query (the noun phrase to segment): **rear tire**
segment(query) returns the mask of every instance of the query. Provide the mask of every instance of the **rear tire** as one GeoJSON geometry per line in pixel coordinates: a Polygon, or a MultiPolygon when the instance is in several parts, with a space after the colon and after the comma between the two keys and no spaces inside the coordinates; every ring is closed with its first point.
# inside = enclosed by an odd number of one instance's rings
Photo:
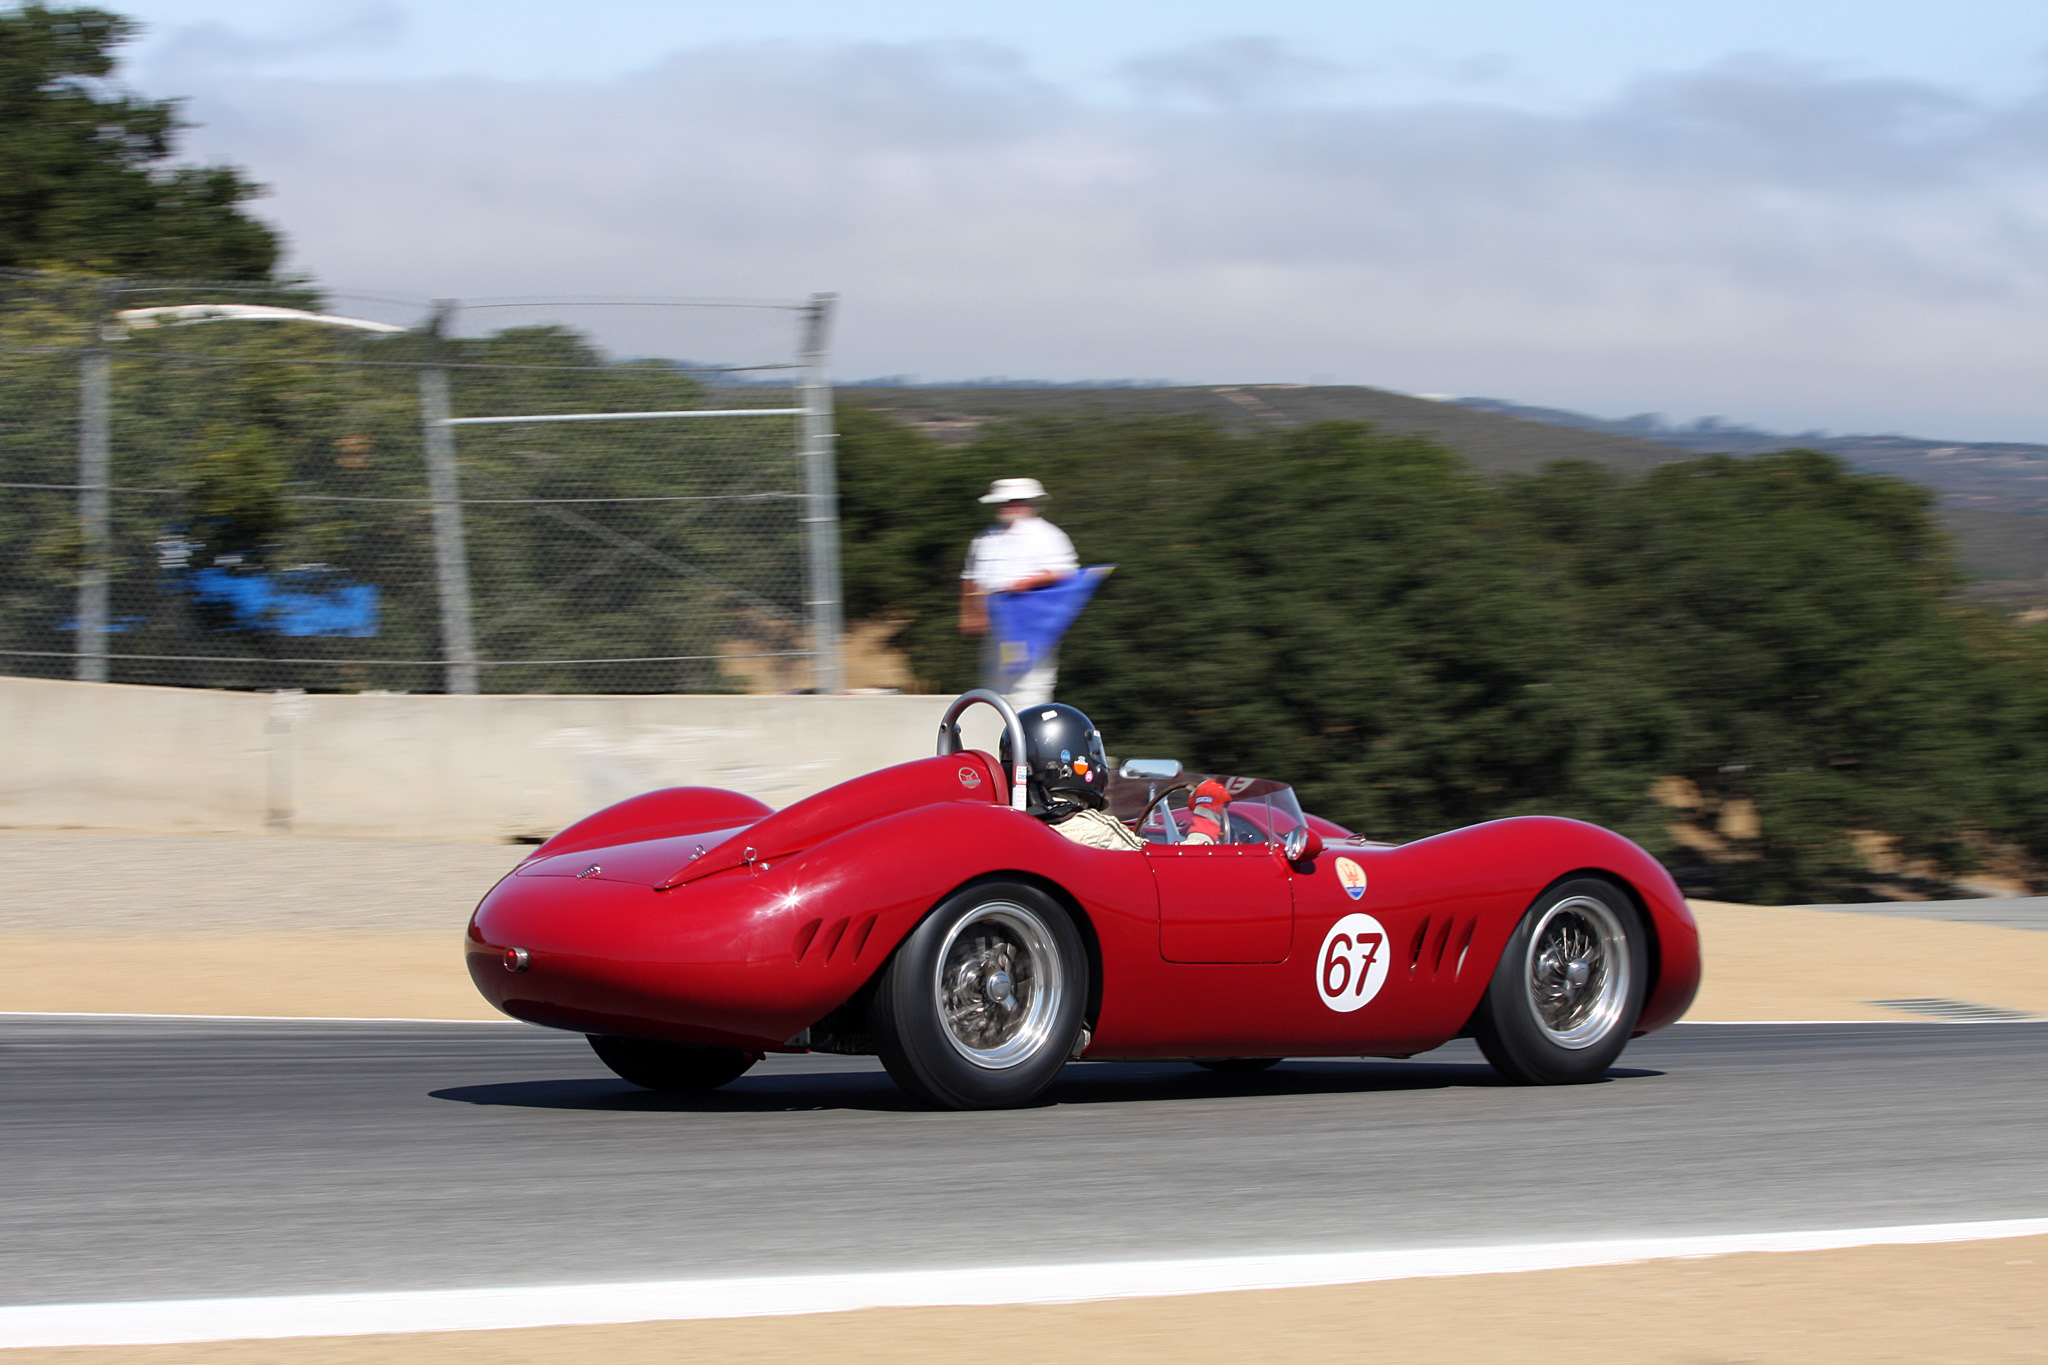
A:
{"type": "Polygon", "coordinates": [[[987,882],[969,888],[943,901],[899,946],[880,978],[870,1012],[877,1050],[891,1077],[911,1096],[933,1107],[955,1109],[1014,1107],[1032,1102],[1049,1086],[1075,1050],[1082,1029],[1088,979],[1087,949],[1068,915],[1049,895],[1019,882],[987,882]]]}
{"type": "Polygon", "coordinates": [[[738,1078],[753,1066],[758,1056],[738,1049],[696,1046],[606,1035],[587,1035],[587,1039],[599,1059],[621,1078],[637,1086],[668,1094],[694,1094],[716,1089],[738,1078]]]}
{"type": "Polygon", "coordinates": [[[1628,894],[1604,878],[1577,877],[1553,886],[1537,899],[1510,936],[1473,1023],[1473,1034],[1487,1059],[1506,1079],[1523,1084],[1574,1084],[1601,1079],[1630,1039],[1645,996],[1648,973],[1647,934],[1628,894]]]}

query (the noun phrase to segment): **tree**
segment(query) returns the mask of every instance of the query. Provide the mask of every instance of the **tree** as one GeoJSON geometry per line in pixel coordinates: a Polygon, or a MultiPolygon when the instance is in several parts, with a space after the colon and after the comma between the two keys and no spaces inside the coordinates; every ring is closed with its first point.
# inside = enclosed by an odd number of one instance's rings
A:
{"type": "Polygon", "coordinates": [[[1716,895],[1763,901],[1822,900],[1865,881],[1872,836],[1913,863],[1960,872],[1989,851],[2048,856],[2048,636],[1955,603],[1956,574],[1926,491],[1810,452],[1684,461],[1633,482],[1592,464],[1558,464],[1536,477],[1489,484],[1433,442],[1335,422],[1284,432],[1231,433],[1200,419],[1044,418],[997,427],[958,451],[849,405],[839,423],[848,615],[891,618],[919,676],[944,691],[972,684],[976,652],[955,633],[953,576],[982,515],[972,499],[994,476],[1035,475],[1054,494],[1047,513],[1072,535],[1083,560],[1120,564],[1062,647],[1061,693],[1103,726],[1114,754],[1178,757],[1195,768],[1292,779],[1309,807],[1379,837],[1408,838],[1499,815],[1538,811],[1592,819],[1628,834],[1716,895]]]}
{"type": "Polygon", "coordinates": [[[1662,467],[1634,484],[1588,465],[1563,465],[1510,485],[1511,500],[1553,554],[1595,652],[1589,678],[1627,679],[1661,699],[1650,763],[1682,782],[1700,822],[1727,846],[1715,874],[1722,894],[1767,900],[1813,895],[1860,875],[1852,831],[1893,837],[1900,852],[1954,870],[1969,863],[1966,836],[2001,824],[1997,801],[1999,728],[2017,675],[1994,668],[1995,629],[1948,600],[1958,580],[1926,490],[1894,479],[1853,473],[1826,453],[1792,451],[1743,459],[1716,456],[1662,467]]]}
{"type": "Polygon", "coordinates": [[[134,22],[104,10],[28,5],[0,13],[0,268],[62,266],[105,274],[162,278],[262,279],[270,276],[281,250],[277,233],[239,207],[263,191],[233,167],[173,165],[181,122],[176,101],[144,99],[110,85],[115,49],[138,31],[134,22]]]}

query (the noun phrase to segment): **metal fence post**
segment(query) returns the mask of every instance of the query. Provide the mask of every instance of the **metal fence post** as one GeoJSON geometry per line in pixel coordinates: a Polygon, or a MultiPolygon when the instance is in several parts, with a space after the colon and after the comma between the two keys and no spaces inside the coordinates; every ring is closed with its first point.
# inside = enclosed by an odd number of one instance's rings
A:
{"type": "Polygon", "coordinates": [[[426,463],[432,500],[446,693],[474,694],[480,691],[461,504],[459,494],[447,370],[439,363],[441,338],[454,305],[451,301],[438,301],[429,327],[436,360],[419,372],[421,415],[426,463]]]}
{"type": "Polygon", "coordinates": [[[806,476],[807,604],[813,659],[813,690],[822,694],[844,691],[842,652],[842,607],[833,421],[833,397],[826,372],[828,330],[837,295],[815,294],[806,310],[803,356],[802,407],[802,445],[806,476]]]}
{"type": "Polygon", "coordinates": [[[79,681],[102,682],[108,681],[107,635],[109,608],[111,543],[110,520],[110,360],[101,331],[105,320],[95,312],[93,342],[82,358],[79,403],[78,468],[81,563],[77,589],[74,677],[79,681]]]}

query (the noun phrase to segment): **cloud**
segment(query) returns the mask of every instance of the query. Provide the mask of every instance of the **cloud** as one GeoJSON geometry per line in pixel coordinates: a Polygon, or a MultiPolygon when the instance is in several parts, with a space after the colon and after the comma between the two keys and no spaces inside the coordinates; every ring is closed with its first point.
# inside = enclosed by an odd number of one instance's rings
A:
{"type": "Polygon", "coordinates": [[[208,71],[258,68],[303,57],[340,52],[378,52],[395,48],[406,31],[406,15],[393,0],[367,0],[332,4],[310,22],[260,33],[217,22],[180,25],[169,29],[150,49],[151,75],[185,80],[208,71]]]}
{"type": "Polygon", "coordinates": [[[1223,105],[1240,104],[1252,99],[1295,92],[1305,85],[1316,86],[1343,72],[1341,65],[1293,54],[1272,38],[1257,36],[1208,40],[1132,59],[1122,64],[1119,73],[1139,95],[1153,99],[1188,98],[1223,105]]]}
{"type": "Polygon", "coordinates": [[[1603,106],[1556,116],[1472,104],[1394,107],[1256,100],[1225,80],[1207,98],[1101,103],[1039,80],[1001,49],[962,46],[761,44],[691,51],[605,84],[480,81],[349,84],[207,78],[193,94],[196,152],[236,159],[278,190],[265,207],[289,233],[296,263],[324,278],[431,296],[560,293],[785,296],[836,288],[846,299],[837,374],[1168,376],[1191,382],[1302,380],[1314,373],[1412,391],[1486,393],[1606,411],[1720,412],[1797,429],[1894,427],[1955,436],[2039,436],[2048,408],[2037,374],[2048,298],[2048,102],[1985,106],[1912,83],[1849,80],[1760,58],[1646,79],[1603,106]]]}

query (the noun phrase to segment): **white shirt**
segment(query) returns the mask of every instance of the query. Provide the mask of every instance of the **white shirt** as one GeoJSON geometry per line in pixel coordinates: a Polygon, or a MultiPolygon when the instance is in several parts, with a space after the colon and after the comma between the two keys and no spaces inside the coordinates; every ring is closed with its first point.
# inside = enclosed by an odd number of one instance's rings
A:
{"type": "Polygon", "coordinates": [[[984,530],[972,543],[961,577],[985,592],[1007,591],[1014,582],[1048,571],[1068,575],[1078,571],[1078,562],[1072,543],[1064,532],[1042,517],[1030,516],[984,530]]]}

